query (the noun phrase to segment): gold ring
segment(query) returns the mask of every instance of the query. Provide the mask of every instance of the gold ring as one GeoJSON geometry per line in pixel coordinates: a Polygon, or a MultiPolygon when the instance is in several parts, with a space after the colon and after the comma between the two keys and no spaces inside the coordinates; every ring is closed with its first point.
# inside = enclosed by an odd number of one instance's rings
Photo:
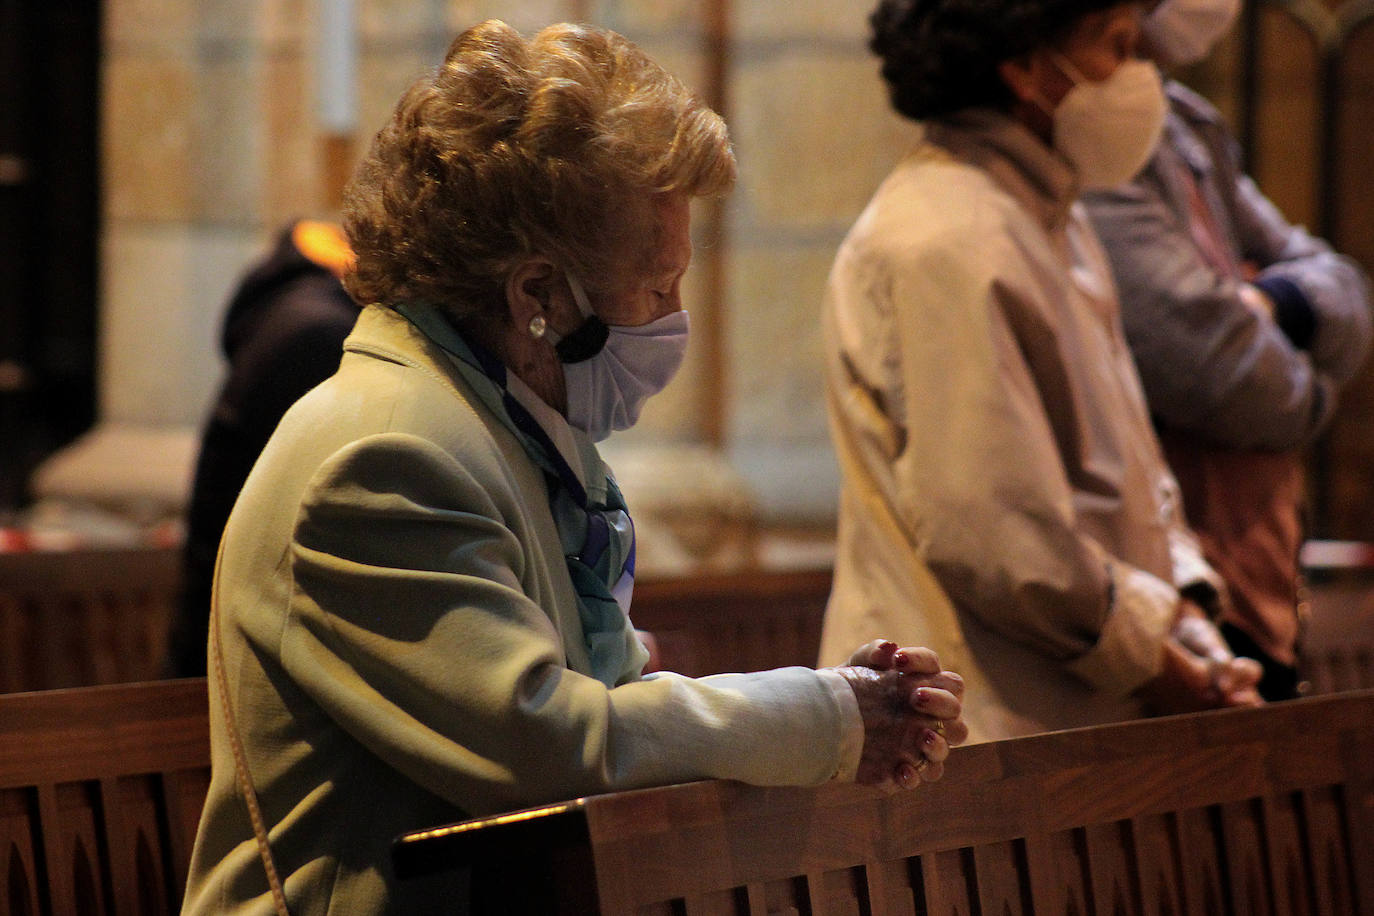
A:
{"type": "Polygon", "coordinates": [[[946,729],[944,721],[940,719],[936,719],[932,730],[941,737],[946,737],[946,729]]]}

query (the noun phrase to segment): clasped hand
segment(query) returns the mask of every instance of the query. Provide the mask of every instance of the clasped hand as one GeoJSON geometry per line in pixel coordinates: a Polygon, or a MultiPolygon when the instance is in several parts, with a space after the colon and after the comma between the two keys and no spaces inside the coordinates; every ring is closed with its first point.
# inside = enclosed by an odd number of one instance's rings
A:
{"type": "Polygon", "coordinates": [[[1217,629],[1196,605],[1184,599],[1169,637],[1164,644],[1163,666],[1160,674],[1143,689],[1142,694],[1156,714],[1191,712],[1214,708],[1263,705],[1257,687],[1263,669],[1255,660],[1234,655],[1217,629]]]}
{"type": "Polygon", "coordinates": [[[960,717],[964,684],[958,673],[942,670],[935,652],[923,647],[899,648],[894,642],[878,640],[861,647],[851,657],[848,665],[832,669],[848,680],[858,702],[866,733],[855,782],[892,788],[910,788],[939,779],[950,747],[964,742],[969,732],[960,717]]]}

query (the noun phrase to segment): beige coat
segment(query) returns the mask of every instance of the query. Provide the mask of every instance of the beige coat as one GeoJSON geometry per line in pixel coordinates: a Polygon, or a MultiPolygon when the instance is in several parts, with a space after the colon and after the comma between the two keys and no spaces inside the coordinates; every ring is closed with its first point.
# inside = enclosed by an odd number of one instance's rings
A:
{"type": "Polygon", "coordinates": [[[843,478],[836,579],[824,626],[822,662],[838,660],[862,633],[930,646],[969,682],[964,711],[976,741],[1117,720],[1142,712],[1130,692],[1157,673],[1181,585],[1203,577],[1213,581],[1180,517],[1176,484],[1161,458],[1119,322],[1116,294],[1099,244],[1077,203],[1072,169],[1014,120],[983,110],[928,127],[923,142],[896,167],[854,226],[835,261],[824,309],[828,404],[843,478]]]}
{"type": "MultiPolygon", "coordinates": [[[[590,676],[581,623],[542,476],[513,436],[480,402],[445,357],[396,312],[375,306],[363,311],[337,373],[288,412],[248,480],[227,527],[216,583],[229,693],[294,916],[417,912],[402,900],[388,860],[389,843],[399,833],[462,818],[600,792],[714,776],[771,785],[820,783],[855,765],[853,696],[839,677],[802,668],[692,680],[667,673],[608,688],[590,676]]],[[[270,913],[271,905],[243,799],[236,790],[220,692],[211,678],[212,779],[194,851],[185,912],[201,914],[270,913]]]]}

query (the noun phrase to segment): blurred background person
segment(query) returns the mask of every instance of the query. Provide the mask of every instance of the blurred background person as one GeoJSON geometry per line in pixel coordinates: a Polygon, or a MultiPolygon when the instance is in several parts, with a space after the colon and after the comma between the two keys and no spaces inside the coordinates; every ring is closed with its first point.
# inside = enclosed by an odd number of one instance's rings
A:
{"type": "MultiPolygon", "coordinates": [[[[1268,700],[1296,697],[1299,685],[1299,552],[1304,530],[1304,450],[1334,414],[1340,389],[1356,375],[1368,353],[1371,331],[1368,280],[1358,265],[1300,227],[1291,225],[1243,171],[1237,143],[1215,107],[1174,79],[1164,85],[1170,106],[1160,142],[1145,169],[1128,185],[1085,194],[1085,204],[1108,254],[1119,290],[1124,328],[1165,453],[1182,488],[1184,507],[1208,559],[1228,583],[1230,599],[1221,610],[1221,630],[1235,652],[1258,659],[1265,668],[1259,690],[1268,700]]],[[[1199,62],[1234,23],[1240,0],[1165,0],[1144,19],[1141,50],[1165,69],[1199,62]]]]}
{"type": "Polygon", "coordinates": [[[363,307],[337,372],[288,410],[244,485],[222,538],[211,624],[212,778],[193,854],[185,912],[216,913],[277,903],[295,912],[415,912],[390,869],[389,843],[404,830],[594,793],[715,776],[771,785],[811,785],[837,778],[896,788],[939,777],[949,746],[963,740],[958,681],[929,650],[870,642],[836,669],[793,668],[692,679],[669,673],[641,676],[647,654],[629,623],[636,543],[628,509],[594,443],[635,423],[641,408],[677,371],[689,329],[679,287],[692,255],[689,201],[731,188],[736,165],[723,121],[621,35],[588,27],[553,25],[529,40],[493,20],[459,35],[439,68],[417,80],[401,99],[346,192],[344,226],[357,260],[344,285],[363,307]]]}
{"type": "Polygon", "coordinates": [[[204,676],[211,589],[216,553],[224,525],[248,473],[288,406],[338,369],[344,339],[352,328],[360,309],[339,283],[353,256],[338,224],[302,219],[282,227],[270,251],[241,278],[226,307],[219,343],[228,366],[202,435],[187,512],[181,602],[169,634],[166,675],[176,677],[204,676]]]}
{"type": "Polygon", "coordinates": [[[968,683],[964,715],[975,741],[1112,721],[1145,714],[1257,703],[1258,664],[1232,655],[1211,621],[1224,589],[1182,520],[1177,485],[1162,458],[1122,332],[1109,268],[1077,193],[1129,180],[1147,160],[1162,127],[1166,103],[1155,67],[1135,57],[1142,5],[1076,0],[883,0],[871,16],[872,40],[896,111],[923,124],[923,137],[881,186],[837,254],[824,306],[828,406],[843,479],[834,588],[824,622],[821,660],[842,658],[855,633],[878,631],[933,647],[968,683]]]}

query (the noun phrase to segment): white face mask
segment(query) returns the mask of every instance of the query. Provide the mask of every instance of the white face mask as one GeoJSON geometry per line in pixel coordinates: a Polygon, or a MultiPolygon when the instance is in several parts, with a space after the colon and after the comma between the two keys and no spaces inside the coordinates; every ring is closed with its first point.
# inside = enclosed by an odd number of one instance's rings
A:
{"type": "Polygon", "coordinates": [[[1148,161],[1160,136],[1167,111],[1167,102],[1158,70],[1151,62],[1135,59],[1123,61],[1108,78],[1098,82],[1087,80],[1063,55],[1055,55],[1059,66],[1076,83],[1051,113],[1053,121],[1053,146],[1072,162],[1078,171],[1081,187],[1088,189],[1110,188],[1132,179],[1148,161]]]}
{"type": "Polygon", "coordinates": [[[1241,0],[1164,0],[1142,21],[1142,34],[1151,57],[1164,67],[1186,66],[1202,60],[1220,39],[1230,30],[1239,14],[1241,0]]]}
{"type": "MultiPolygon", "coordinates": [[[[582,430],[594,441],[604,440],[614,431],[627,429],[637,421],[646,400],[662,390],[674,377],[684,358],[689,334],[689,317],[686,310],[678,310],[641,326],[607,326],[607,336],[601,348],[588,358],[563,364],[568,406],[567,418],[570,425],[582,430]]],[[[575,300],[585,319],[594,316],[585,292],[579,281],[569,273],[568,280],[575,300]]]]}

